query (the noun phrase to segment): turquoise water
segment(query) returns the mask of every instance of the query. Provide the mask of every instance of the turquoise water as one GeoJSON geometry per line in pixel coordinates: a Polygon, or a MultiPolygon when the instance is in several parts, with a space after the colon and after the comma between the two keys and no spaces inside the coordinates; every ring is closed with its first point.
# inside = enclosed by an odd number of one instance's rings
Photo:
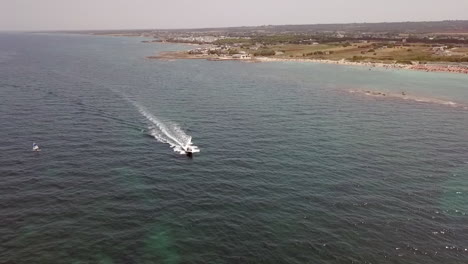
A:
{"type": "Polygon", "coordinates": [[[468,206],[468,112],[465,108],[396,98],[373,97],[349,92],[358,89],[399,93],[404,90],[411,95],[455,102],[460,106],[468,105],[468,75],[389,70],[310,63],[258,63],[148,60],[144,57],[166,50],[184,49],[177,45],[140,43],[142,39],[70,35],[2,34],[0,38],[0,165],[0,263],[466,263],[468,256],[468,206]],[[172,149],[189,138],[201,150],[190,159],[172,149]],[[32,142],[37,142],[43,151],[31,152],[32,142]]]}

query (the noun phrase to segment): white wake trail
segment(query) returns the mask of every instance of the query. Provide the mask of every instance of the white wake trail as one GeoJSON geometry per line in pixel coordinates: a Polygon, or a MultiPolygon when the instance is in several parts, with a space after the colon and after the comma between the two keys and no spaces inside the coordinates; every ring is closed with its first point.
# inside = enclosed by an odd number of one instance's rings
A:
{"type": "Polygon", "coordinates": [[[141,114],[150,122],[149,130],[151,135],[160,142],[168,144],[173,148],[175,152],[182,154],[186,154],[183,148],[190,147],[192,150],[192,152],[200,152],[199,148],[191,143],[191,138],[193,137],[187,135],[177,124],[173,123],[165,123],[163,122],[153,115],[142,106],[136,103],[132,102],[136,107],[141,114]]]}

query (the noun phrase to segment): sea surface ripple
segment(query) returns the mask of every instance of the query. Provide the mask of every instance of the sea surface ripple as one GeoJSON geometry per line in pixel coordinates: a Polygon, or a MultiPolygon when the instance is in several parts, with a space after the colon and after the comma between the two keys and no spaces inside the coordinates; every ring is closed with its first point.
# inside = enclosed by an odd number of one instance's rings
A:
{"type": "Polygon", "coordinates": [[[423,101],[368,96],[348,91],[376,91],[394,94],[404,92],[414,97],[431,98],[468,105],[468,76],[442,73],[413,72],[306,63],[258,63],[150,60],[145,58],[155,52],[186,48],[180,45],[140,43],[142,39],[72,35],[0,33],[0,263],[349,263],[468,263],[468,113],[467,109],[423,101]],[[191,159],[172,150],[179,143],[167,142],[168,135],[184,141],[189,137],[202,150],[191,159]],[[41,152],[31,152],[32,142],[40,144],[41,152]],[[157,127],[167,128],[164,134],[157,127]]]}

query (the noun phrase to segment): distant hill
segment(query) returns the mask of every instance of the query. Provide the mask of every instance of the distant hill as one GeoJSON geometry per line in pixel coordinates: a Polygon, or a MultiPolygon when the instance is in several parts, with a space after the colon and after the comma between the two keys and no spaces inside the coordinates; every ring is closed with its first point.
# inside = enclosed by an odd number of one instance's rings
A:
{"type": "Polygon", "coordinates": [[[263,33],[267,34],[288,33],[308,33],[331,32],[341,31],[348,33],[362,33],[366,32],[373,33],[401,33],[416,34],[439,33],[468,33],[468,20],[449,20],[447,21],[408,22],[365,23],[335,24],[320,24],[298,25],[277,25],[255,26],[236,27],[214,28],[180,29],[146,29],[124,30],[104,30],[82,31],[72,31],[75,33],[89,33],[126,34],[138,34],[151,31],[180,32],[196,32],[229,33],[263,33]]]}
{"type": "Polygon", "coordinates": [[[468,33],[468,20],[456,20],[452,21],[441,21],[419,22],[400,22],[378,23],[362,23],[340,24],[321,24],[299,25],[274,25],[251,27],[240,27],[218,28],[188,29],[182,29],[179,31],[210,31],[241,32],[262,31],[266,33],[291,32],[298,33],[307,33],[333,31],[354,32],[370,32],[375,33],[379,32],[398,33],[416,33],[420,34],[425,33],[468,33]]]}

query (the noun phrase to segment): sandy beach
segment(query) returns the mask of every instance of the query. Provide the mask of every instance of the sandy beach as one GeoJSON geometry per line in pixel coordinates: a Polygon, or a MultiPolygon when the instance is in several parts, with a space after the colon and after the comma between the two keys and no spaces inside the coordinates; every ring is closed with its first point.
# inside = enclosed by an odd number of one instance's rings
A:
{"type": "Polygon", "coordinates": [[[372,68],[376,67],[390,69],[396,69],[413,70],[431,72],[448,72],[453,73],[468,74],[468,66],[454,65],[428,65],[424,64],[414,65],[401,64],[395,63],[396,64],[391,64],[372,62],[354,62],[343,60],[338,61],[332,60],[303,59],[297,59],[261,57],[258,57],[254,59],[263,62],[277,62],[281,61],[290,62],[306,62],[321,63],[342,65],[355,66],[362,66],[372,68]]]}
{"type": "Polygon", "coordinates": [[[210,55],[199,55],[189,54],[186,52],[175,51],[173,52],[163,52],[154,56],[148,56],[149,59],[157,59],[167,61],[171,61],[179,59],[203,59],[213,61],[229,61],[254,62],[293,62],[316,63],[337,64],[335,65],[355,66],[368,67],[370,70],[377,67],[381,68],[399,70],[412,70],[430,72],[442,72],[464,74],[468,74],[468,65],[434,64],[419,64],[415,65],[392,63],[393,64],[377,62],[356,62],[344,60],[307,59],[289,58],[254,57],[250,59],[237,59],[230,57],[226,57],[210,55]]]}

